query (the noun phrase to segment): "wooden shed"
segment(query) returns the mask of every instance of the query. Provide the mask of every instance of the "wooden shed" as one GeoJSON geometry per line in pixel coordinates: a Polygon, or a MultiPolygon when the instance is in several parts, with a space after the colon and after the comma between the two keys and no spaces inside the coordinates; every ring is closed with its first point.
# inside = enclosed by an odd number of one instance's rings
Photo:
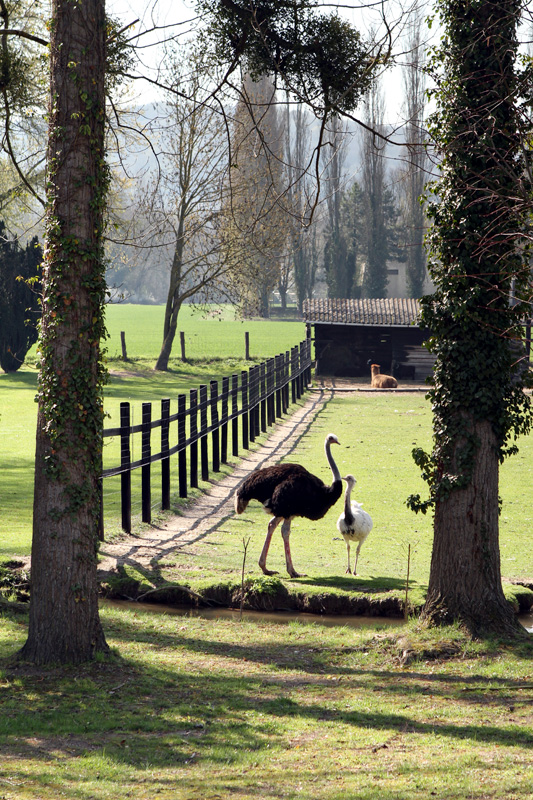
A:
{"type": "Polygon", "coordinates": [[[315,352],[317,374],[344,377],[369,376],[368,361],[379,364],[383,373],[393,374],[400,379],[410,378],[421,381],[431,374],[435,358],[421,345],[430,336],[429,332],[419,327],[420,307],[418,300],[407,298],[380,298],[376,299],[327,299],[307,300],[304,304],[304,319],[308,327],[314,329],[315,352]]]}

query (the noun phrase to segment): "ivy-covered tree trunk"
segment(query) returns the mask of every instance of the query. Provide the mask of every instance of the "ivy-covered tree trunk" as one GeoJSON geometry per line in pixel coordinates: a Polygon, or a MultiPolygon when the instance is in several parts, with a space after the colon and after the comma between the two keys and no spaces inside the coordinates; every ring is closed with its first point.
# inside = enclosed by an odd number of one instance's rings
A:
{"type": "Polygon", "coordinates": [[[50,59],[50,99],[47,190],[48,198],[43,271],[43,303],[36,454],[29,635],[20,655],[38,664],[54,662],[82,662],[107,649],[98,614],[97,579],[97,554],[103,412],[102,397],[103,372],[100,359],[100,341],[104,334],[103,305],[105,290],[102,251],[102,224],[108,178],[104,157],[105,16],[103,0],[52,0],[50,59]]]}
{"type": "Polygon", "coordinates": [[[523,221],[518,197],[523,193],[524,173],[520,144],[520,123],[517,109],[516,36],[520,5],[518,0],[438,0],[445,36],[433,63],[438,87],[436,95],[439,106],[430,129],[441,155],[442,180],[435,187],[429,215],[432,220],[430,271],[437,288],[435,295],[424,300],[423,318],[434,334],[430,344],[436,355],[432,401],[434,416],[434,447],[431,456],[415,450],[415,458],[430,486],[430,500],[423,503],[414,497],[413,507],[423,510],[434,505],[434,546],[424,618],[435,623],[459,620],[475,633],[520,630],[509,604],[505,601],[500,576],[498,472],[499,462],[515,449],[512,440],[530,427],[530,400],[523,392],[524,382],[520,361],[521,320],[527,305],[519,300],[528,297],[529,268],[519,244],[523,221]],[[518,302],[509,302],[513,286],[518,302]]]}
{"type": "MultiPolygon", "coordinates": [[[[435,534],[432,558],[430,583],[424,611],[425,617],[435,622],[444,623],[460,620],[465,621],[476,633],[482,629],[490,630],[494,625],[514,628],[514,616],[510,606],[505,600],[501,586],[500,559],[498,541],[498,478],[499,466],[496,437],[489,422],[480,422],[471,418],[468,424],[479,442],[470,483],[464,488],[456,490],[438,502],[435,511],[435,534]]],[[[461,457],[463,442],[457,441],[452,456],[451,471],[456,474],[461,470],[456,461],[461,457]]]]}

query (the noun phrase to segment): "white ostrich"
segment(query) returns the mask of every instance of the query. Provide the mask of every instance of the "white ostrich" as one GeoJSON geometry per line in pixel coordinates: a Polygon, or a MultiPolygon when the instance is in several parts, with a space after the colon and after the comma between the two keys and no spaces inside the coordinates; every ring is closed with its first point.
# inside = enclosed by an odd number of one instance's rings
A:
{"type": "Polygon", "coordinates": [[[347,483],[347,487],[345,493],[345,500],[344,511],[340,516],[337,522],[337,527],[344,538],[347,546],[348,564],[346,572],[351,574],[350,563],[350,542],[357,541],[358,543],[353,574],[357,575],[357,563],[359,554],[361,547],[371,530],[373,525],[370,515],[362,508],[361,504],[355,501],[350,501],[351,492],[357,481],[353,475],[349,474],[344,479],[347,483]]]}

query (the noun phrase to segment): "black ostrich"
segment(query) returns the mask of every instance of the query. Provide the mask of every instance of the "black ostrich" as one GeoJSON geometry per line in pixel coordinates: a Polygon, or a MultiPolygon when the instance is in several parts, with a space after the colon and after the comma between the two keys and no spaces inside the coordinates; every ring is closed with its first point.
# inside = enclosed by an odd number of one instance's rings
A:
{"type": "Polygon", "coordinates": [[[238,514],[243,513],[251,499],[255,499],[262,503],[266,512],[273,515],[268,525],[267,534],[261,555],[258,563],[265,575],[277,574],[266,568],[266,559],[273,533],[283,519],[281,531],[284,544],[287,571],[291,577],[303,577],[294,568],[291,557],[289,539],[292,518],[299,516],[314,520],[321,519],[339,498],[342,492],[342,478],[331,454],[331,444],[339,442],[336,435],[330,433],[326,438],[325,445],[326,456],[333,474],[333,482],[330,487],[300,464],[287,463],[266,467],[251,473],[244,481],[235,494],[235,509],[238,514]]]}

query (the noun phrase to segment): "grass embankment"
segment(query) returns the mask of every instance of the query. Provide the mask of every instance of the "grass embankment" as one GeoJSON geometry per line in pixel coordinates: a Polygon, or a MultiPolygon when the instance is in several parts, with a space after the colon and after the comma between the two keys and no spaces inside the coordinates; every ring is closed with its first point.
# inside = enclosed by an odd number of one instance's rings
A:
{"type": "Polygon", "coordinates": [[[0,795],[7,800],[106,800],[113,798],[180,800],[248,800],[278,798],[313,800],[426,800],[433,797],[443,800],[529,800],[533,795],[531,645],[514,646],[471,642],[455,629],[430,634],[413,628],[374,631],[312,625],[212,621],[104,607],[102,617],[108,641],[122,656],[85,666],[42,669],[6,664],[5,658],[24,642],[25,628],[18,618],[0,620],[0,687],[3,701],[0,723],[0,795]]]}

